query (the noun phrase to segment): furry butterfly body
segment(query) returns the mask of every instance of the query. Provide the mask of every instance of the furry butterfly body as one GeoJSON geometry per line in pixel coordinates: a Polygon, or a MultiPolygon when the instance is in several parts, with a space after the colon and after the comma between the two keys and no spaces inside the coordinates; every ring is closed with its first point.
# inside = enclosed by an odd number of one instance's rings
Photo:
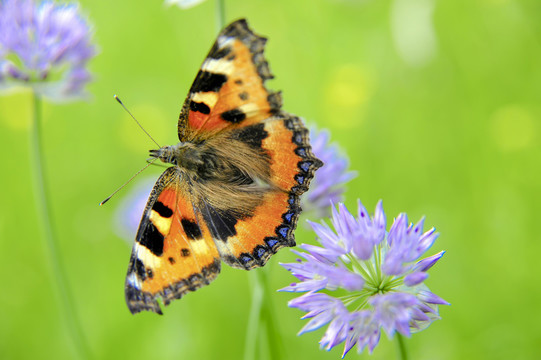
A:
{"type": "Polygon", "coordinates": [[[266,39],[255,34],[249,29],[245,20],[238,20],[226,27],[219,35],[197,75],[182,109],[178,124],[179,144],[150,151],[150,155],[172,165],[159,178],[151,193],[140,224],[131,256],[125,287],[127,304],[132,314],[145,310],[162,314],[157,299],[161,298],[165,305],[189,292],[208,284],[218,275],[222,261],[233,267],[249,270],[264,265],[273,253],[283,247],[295,245],[293,232],[300,212],[299,196],[307,190],[314,173],[322,164],[311,152],[307,130],[299,118],[281,110],[281,96],[266,89],[263,82],[273,77],[262,54],[266,39]]]}

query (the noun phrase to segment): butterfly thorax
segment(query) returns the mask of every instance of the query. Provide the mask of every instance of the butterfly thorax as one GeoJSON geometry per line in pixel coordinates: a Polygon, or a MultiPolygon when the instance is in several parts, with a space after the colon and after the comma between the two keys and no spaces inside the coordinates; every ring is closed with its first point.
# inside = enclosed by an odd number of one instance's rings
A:
{"type": "Polygon", "coordinates": [[[186,173],[190,174],[192,178],[200,180],[205,180],[225,178],[232,182],[238,182],[240,176],[244,182],[252,183],[251,179],[246,179],[246,177],[238,167],[232,164],[223,157],[219,155],[215,149],[204,142],[198,144],[191,142],[179,142],[178,144],[170,146],[165,146],[157,150],[150,150],[150,156],[159,159],[163,162],[175,165],[182,169],[186,173]]]}
{"type": "Polygon", "coordinates": [[[161,160],[162,162],[176,165],[187,170],[191,170],[197,172],[203,167],[209,163],[209,156],[204,146],[199,145],[189,142],[179,142],[178,144],[170,146],[165,146],[157,150],[150,150],[150,156],[161,160]]]}

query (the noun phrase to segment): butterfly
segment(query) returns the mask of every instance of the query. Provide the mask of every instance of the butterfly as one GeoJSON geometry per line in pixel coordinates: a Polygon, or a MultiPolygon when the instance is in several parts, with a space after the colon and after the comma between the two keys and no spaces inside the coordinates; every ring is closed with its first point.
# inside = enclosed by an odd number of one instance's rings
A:
{"type": "Polygon", "coordinates": [[[299,196],[307,190],[315,171],[324,164],[312,154],[307,131],[300,118],[281,110],[281,93],[268,91],[263,83],[273,77],[263,54],[266,38],[252,33],[245,19],[234,21],[221,31],[200,69],[181,110],[178,123],[179,144],[150,151],[150,156],[170,165],[160,177],[151,192],[138,229],[129,264],[125,286],[126,303],[133,314],[146,310],[162,314],[158,299],[166,306],[173,300],[210,283],[218,276],[222,261],[232,267],[248,270],[265,265],[269,258],[281,248],[295,246],[294,231],[301,208],[299,196]]]}

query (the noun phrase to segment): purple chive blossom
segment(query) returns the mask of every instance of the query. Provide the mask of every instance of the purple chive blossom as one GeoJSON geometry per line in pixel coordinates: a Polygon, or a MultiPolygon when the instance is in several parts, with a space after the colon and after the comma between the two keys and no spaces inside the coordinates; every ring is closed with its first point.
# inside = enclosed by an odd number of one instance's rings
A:
{"type": "Polygon", "coordinates": [[[356,344],[360,354],[366,347],[371,353],[379,342],[382,329],[391,337],[397,332],[406,336],[426,328],[435,320],[439,319],[438,306],[450,304],[428,290],[424,282],[428,276],[427,272],[442,256],[444,252],[419,260],[439,235],[432,229],[423,233],[424,218],[416,225],[408,224],[406,214],[400,214],[394,221],[388,233],[386,233],[386,220],[381,201],[377,204],[373,218],[359,201],[357,217],[353,216],[342,203],[333,209],[331,222],[334,229],[325,224],[310,223],[322,246],[300,245],[307,253],[294,252],[300,257],[296,263],[281,264],[300,281],[280,290],[306,293],[288,302],[290,306],[308,313],[302,318],[311,319],[299,334],[315,330],[328,325],[319,345],[328,350],[341,343],[345,344],[342,358],[356,344]],[[338,289],[340,296],[334,294],[338,289]]]}
{"type": "Polygon", "coordinates": [[[348,171],[349,164],[349,160],[346,155],[342,154],[341,150],[335,143],[329,144],[330,135],[328,130],[324,129],[319,131],[312,128],[310,132],[312,151],[316,157],[323,161],[324,165],[316,173],[309,190],[302,198],[302,208],[308,211],[313,210],[317,212],[318,217],[322,217],[327,215],[327,211],[332,203],[337,203],[342,200],[342,196],[345,190],[344,185],[358,174],[354,171],[348,171]]]}
{"type": "Polygon", "coordinates": [[[0,2],[0,90],[7,90],[21,85],[32,87],[37,93],[54,101],[60,101],[78,98],[84,96],[84,87],[91,77],[86,67],[88,62],[96,53],[96,49],[91,40],[92,33],[86,20],[81,14],[77,4],[62,4],[51,1],[36,2],[32,0],[6,0],[0,2]]]}
{"type": "Polygon", "coordinates": [[[353,291],[364,285],[364,280],[361,275],[350,272],[343,264],[335,265],[335,263],[328,261],[320,261],[315,257],[307,253],[293,252],[304,258],[306,262],[299,261],[298,263],[286,264],[286,269],[298,278],[303,280],[301,283],[292,285],[282,290],[286,291],[301,292],[322,290],[323,289],[335,289],[342,288],[353,291]]]}

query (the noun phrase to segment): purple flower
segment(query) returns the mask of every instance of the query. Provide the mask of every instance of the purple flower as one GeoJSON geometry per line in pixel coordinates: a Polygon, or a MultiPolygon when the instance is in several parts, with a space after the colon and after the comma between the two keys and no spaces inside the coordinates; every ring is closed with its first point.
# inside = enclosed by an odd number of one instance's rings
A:
{"type": "Polygon", "coordinates": [[[131,244],[136,235],[137,230],[140,222],[147,202],[152,189],[156,181],[156,176],[150,176],[142,180],[139,179],[136,186],[127,193],[120,202],[115,211],[114,221],[115,223],[115,231],[117,235],[131,244]]]}
{"type": "Polygon", "coordinates": [[[201,3],[206,0],[165,0],[165,5],[170,5],[174,4],[178,6],[179,8],[183,9],[187,9],[195,6],[201,3]]]}
{"type": "Polygon", "coordinates": [[[31,87],[39,94],[45,96],[54,101],[60,101],[78,98],[84,95],[84,87],[91,77],[86,67],[87,63],[96,53],[96,49],[91,40],[91,31],[86,19],[81,16],[78,5],[72,4],[62,4],[51,1],[44,1],[37,4],[32,0],[5,0],[0,3],[0,90],[6,90],[22,85],[31,87]]]}
{"type": "Polygon", "coordinates": [[[426,328],[435,320],[439,319],[438,305],[450,305],[446,301],[429,291],[424,282],[428,276],[427,271],[443,256],[444,252],[419,260],[434,242],[438,235],[433,228],[423,233],[424,218],[415,225],[408,223],[406,214],[400,214],[394,221],[388,233],[385,232],[386,220],[381,201],[376,205],[375,215],[371,218],[359,200],[357,217],[353,216],[342,203],[333,209],[331,222],[334,229],[325,224],[310,223],[322,246],[300,245],[307,253],[294,252],[302,258],[295,263],[281,264],[300,281],[280,290],[306,293],[288,302],[290,306],[308,312],[303,318],[311,319],[299,334],[315,330],[328,324],[326,331],[320,342],[322,348],[329,350],[340,343],[345,342],[343,357],[356,343],[359,353],[367,347],[371,353],[379,341],[382,329],[392,337],[396,331],[406,336],[426,328]],[[338,290],[341,296],[331,296],[338,290]]]}
{"type": "Polygon", "coordinates": [[[310,132],[312,151],[316,157],[323,161],[324,166],[317,171],[311,184],[310,189],[302,198],[302,208],[308,211],[315,210],[318,218],[328,215],[327,211],[331,204],[342,201],[342,196],[345,190],[345,184],[358,175],[355,171],[348,171],[349,164],[349,160],[346,155],[343,155],[340,149],[335,143],[329,144],[330,133],[326,129],[319,131],[312,128],[310,132]]]}

